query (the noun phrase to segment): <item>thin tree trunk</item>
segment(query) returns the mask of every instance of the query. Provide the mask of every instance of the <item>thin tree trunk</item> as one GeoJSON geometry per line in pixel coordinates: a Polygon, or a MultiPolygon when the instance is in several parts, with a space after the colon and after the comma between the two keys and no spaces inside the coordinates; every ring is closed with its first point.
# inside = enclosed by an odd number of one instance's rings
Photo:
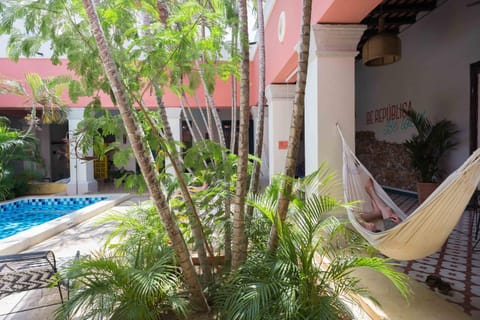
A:
{"type": "MultiPolygon", "coordinates": [[[[232,116],[231,128],[230,151],[234,153],[237,140],[236,132],[237,124],[237,80],[235,76],[232,76],[232,116]]],[[[232,26],[232,41],[231,56],[234,57],[238,54],[238,34],[239,30],[238,28],[238,24],[235,19],[232,26]]],[[[235,9],[238,11],[236,6],[235,9]]]]}
{"type": "MultiPolygon", "coordinates": [[[[258,104],[257,124],[256,128],[255,145],[254,156],[261,159],[262,155],[264,128],[264,108],[265,86],[265,53],[264,30],[263,4],[263,0],[257,0],[258,30],[259,65],[259,81],[258,104]]],[[[257,194],[259,186],[259,182],[261,163],[254,161],[253,171],[249,191],[254,194],[257,194]]],[[[248,205],[247,212],[247,217],[251,217],[253,213],[253,207],[248,205]]]]}
{"type": "MultiPolygon", "coordinates": [[[[310,40],[310,28],[312,0],[303,0],[300,50],[299,55],[296,87],[290,131],[286,162],[284,172],[287,177],[294,177],[301,133],[304,123],[304,113],[305,91],[308,63],[310,40]]],[[[287,214],[289,204],[289,200],[286,195],[290,194],[292,187],[291,180],[287,179],[283,179],[276,215],[276,218],[284,221],[287,214]]],[[[272,254],[276,249],[278,245],[278,232],[274,223],[271,229],[269,243],[269,250],[272,254]]]]}
{"type": "Polygon", "coordinates": [[[249,53],[248,30],[248,24],[246,0],[239,0],[240,23],[241,65],[240,107],[240,117],[239,140],[237,176],[236,191],[236,196],[234,208],[233,229],[232,262],[232,269],[236,269],[246,260],[247,254],[247,238],[245,228],[245,202],[247,190],[248,170],[248,135],[250,111],[249,104],[249,53]]]}
{"type": "Polygon", "coordinates": [[[180,98],[180,102],[184,115],[185,119],[190,128],[192,136],[193,141],[196,142],[203,139],[203,136],[197,121],[194,116],[192,111],[190,107],[185,107],[185,103],[182,101],[186,100],[186,99],[183,95],[181,99],[180,98]],[[191,125],[189,120],[191,120],[193,124],[193,126],[191,125]]]}
{"type": "Polygon", "coordinates": [[[226,147],[225,136],[224,136],[222,123],[215,105],[213,98],[208,91],[203,72],[200,65],[199,66],[197,62],[197,67],[198,67],[201,80],[204,91],[207,106],[211,112],[216,129],[219,141],[220,146],[225,149],[226,147]]]}
{"type": "Polygon", "coordinates": [[[193,303],[202,310],[209,310],[208,304],[203,293],[201,285],[192,262],[191,257],[183,237],[170,211],[164,195],[158,183],[157,177],[151,152],[147,149],[143,141],[144,135],[143,129],[136,123],[126,90],[120,76],[107,43],[94,5],[92,0],[83,0],[83,4],[86,10],[92,32],[98,47],[100,56],[103,64],[114,95],[117,101],[119,110],[134,153],[146,182],[147,186],[174,248],[184,275],[186,284],[188,285],[192,296],[193,303]]]}
{"type": "MultiPolygon", "coordinates": [[[[195,143],[199,140],[197,138],[197,134],[194,130],[189,120],[190,119],[189,115],[188,115],[184,105],[183,102],[180,101],[180,103],[182,114],[184,118],[188,129],[192,138],[194,144],[195,143]]],[[[182,129],[183,131],[183,128],[182,129]]]]}
{"type": "MultiPolygon", "coordinates": [[[[227,160],[227,156],[225,150],[227,148],[222,123],[220,118],[212,96],[208,92],[207,86],[205,81],[204,74],[199,65],[200,75],[202,83],[205,93],[206,100],[212,113],[216,126],[220,144],[222,148],[222,158],[225,164],[227,160]]],[[[224,199],[225,233],[225,241],[224,245],[225,265],[228,270],[231,266],[231,206],[231,199],[229,191],[224,199]]],[[[226,167],[224,168],[225,184],[225,188],[230,191],[230,178],[231,174],[228,170],[230,169],[226,167]]]]}
{"type": "MultiPolygon", "coordinates": [[[[231,208],[231,198],[229,198],[229,202],[225,202],[225,233],[224,237],[225,257],[225,265],[227,268],[231,268],[232,262],[232,216],[230,208],[231,208]],[[226,210],[228,205],[228,211],[226,210]]],[[[236,133],[237,129],[237,80],[235,75],[232,75],[232,104],[231,115],[230,138],[230,151],[232,154],[235,153],[235,149],[237,141],[237,137],[236,133]]],[[[232,52],[231,56],[233,57],[237,54],[238,50],[237,46],[238,42],[238,23],[234,22],[232,29],[232,52]]]]}
{"type": "MultiPolygon", "coordinates": [[[[146,117],[152,127],[158,134],[162,133],[169,146],[172,151],[167,151],[167,157],[169,158],[178,180],[181,192],[189,210],[188,215],[190,225],[201,267],[203,274],[207,281],[211,280],[212,272],[206,254],[206,249],[213,255],[212,251],[209,248],[195,204],[192,199],[186,183],[183,172],[183,165],[179,154],[177,151],[165,107],[162,97],[162,93],[157,83],[152,81],[155,93],[156,100],[163,128],[160,132],[156,130],[156,126],[146,112],[147,108],[142,99],[137,99],[137,101],[144,111],[146,117]]],[[[168,9],[167,4],[163,1],[157,1],[157,9],[159,13],[160,22],[167,28],[168,9]]],[[[150,15],[145,14],[143,23],[145,27],[149,27],[151,22],[150,15]]],[[[151,33],[147,28],[145,34],[149,35],[151,33]]]]}
{"type": "Polygon", "coordinates": [[[231,120],[232,118],[231,125],[231,129],[230,150],[233,154],[235,152],[235,148],[237,140],[236,132],[237,124],[237,81],[235,76],[233,76],[232,79],[232,105],[231,120]]]}
{"type": "Polygon", "coordinates": [[[162,122],[164,132],[165,132],[167,142],[171,147],[171,151],[167,151],[168,156],[174,169],[176,175],[179,182],[179,186],[183,197],[189,209],[188,215],[189,221],[192,231],[192,235],[195,242],[195,248],[197,252],[200,264],[203,274],[206,278],[207,282],[211,280],[212,274],[206,251],[209,251],[210,256],[214,256],[212,250],[210,250],[195,204],[188,189],[183,172],[183,166],[180,160],[180,157],[175,146],[173,136],[164,104],[160,92],[158,85],[154,83],[155,94],[162,122]]]}
{"type": "MultiPolygon", "coordinates": [[[[196,206],[192,198],[184,177],[182,161],[175,145],[171,129],[165,107],[162,97],[162,93],[157,83],[153,80],[153,84],[156,100],[160,113],[161,120],[168,144],[171,148],[171,152],[167,151],[167,154],[173,167],[178,180],[181,192],[189,210],[187,214],[192,231],[192,235],[195,242],[195,248],[197,252],[200,264],[200,267],[207,282],[211,281],[212,273],[207,257],[206,251],[209,251],[210,255],[213,256],[213,252],[209,247],[196,206]]],[[[160,22],[164,25],[165,28],[168,28],[167,20],[169,15],[168,7],[166,2],[161,0],[157,2],[157,8],[159,15],[160,22]]]]}
{"type": "MultiPolygon", "coordinates": [[[[200,106],[199,98],[195,95],[195,100],[197,104],[199,112],[200,112],[203,122],[207,130],[207,133],[209,137],[209,138],[214,135],[213,134],[211,126],[209,124],[210,121],[206,119],[204,112],[200,106]]],[[[205,108],[205,113],[207,113],[207,118],[209,114],[209,110],[207,105],[205,108]]],[[[205,140],[205,137],[204,138],[205,140]]]]}

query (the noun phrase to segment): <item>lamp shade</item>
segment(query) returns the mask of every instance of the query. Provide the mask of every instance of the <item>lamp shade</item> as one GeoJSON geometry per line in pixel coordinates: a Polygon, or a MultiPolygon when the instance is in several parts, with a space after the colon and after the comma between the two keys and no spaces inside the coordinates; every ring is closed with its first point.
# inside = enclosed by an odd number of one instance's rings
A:
{"type": "Polygon", "coordinates": [[[400,38],[396,35],[391,33],[381,32],[368,39],[364,44],[362,50],[362,61],[364,65],[369,66],[379,66],[391,64],[400,60],[401,56],[401,42],[400,38]]]}

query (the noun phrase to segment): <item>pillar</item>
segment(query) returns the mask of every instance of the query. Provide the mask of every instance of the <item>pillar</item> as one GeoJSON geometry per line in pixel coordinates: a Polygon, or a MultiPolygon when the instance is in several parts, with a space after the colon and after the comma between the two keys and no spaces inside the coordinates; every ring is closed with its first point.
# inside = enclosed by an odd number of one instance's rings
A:
{"type": "MultiPolygon", "coordinates": [[[[176,141],[181,141],[182,133],[182,127],[181,108],[168,108],[166,109],[168,121],[170,126],[173,138],[176,141]]],[[[175,175],[175,172],[170,161],[167,157],[165,160],[166,172],[175,175]]],[[[176,144],[177,151],[180,152],[180,147],[176,144]]]]}
{"type": "Polygon", "coordinates": [[[355,57],[358,53],[356,48],[360,38],[366,27],[362,25],[314,25],[312,27],[307,80],[305,96],[305,146],[305,169],[307,174],[311,173],[316,170],[323,161],[327,162],[328,167],[336,171],[340,178],[342,172],[342,148],[341,141],[335,124],[339,124],[346,139],[353,150],[355,139],[355,57]]]}
{"type": "Polygon", "coordinates": [[[266,97],[268,101],[268,141],[269,175],[270,181],[275,174],[283,173],[284,171],[288,146],[289,135],[295,90],[295,85],[283,84],[271,84],[266,89],[266,97]]]}
{"type": "MultiPolygon", "coordinates": [[[[94,164],[93,160],[89,161],[78,159],[76,153],[76,138],[74,134],[79,123],[83,118],[84,108],[71,108],[68,117],[69,152],[70,158],[70,180],[67,186],[67,195],[79,195],[96,192],[98,191],[98,186],[97,182],[94,178],[94,164]]],[[[94,152],[90,152],[83,156],[92,156],[94,152]]]]}

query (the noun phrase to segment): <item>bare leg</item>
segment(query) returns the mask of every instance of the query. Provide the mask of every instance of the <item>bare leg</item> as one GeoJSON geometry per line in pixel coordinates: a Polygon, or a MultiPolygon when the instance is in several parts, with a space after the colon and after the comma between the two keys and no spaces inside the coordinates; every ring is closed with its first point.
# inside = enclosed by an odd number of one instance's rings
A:
{"type": "Polygon", "coordinates": [[[362,221],[363,220],[358,220],[358,221],[364,228],[373,232],[377,232],[379,231],[374,223],[362,221]]]}
{"type": "Polygon", "coordinates": [[[390,219],[396,223],[400,223],[401,219],[396,215],[390,207],[386,205],[384,201],[378,196],[374,188],[373,181],[370,179],[368,179],[365,188],[366,191],[372,200],[372,205],[374,201],[376,207],[380,210],[382,218],[385,219],[390,219]]]}
{"type": "Polygon", "coordinates": [[[366,212],[361,214],[361,218],[365,221],[368,222],[383,218],[382,217],[382,215],[381,211],[378,206],[374,200],[371,200],[371,203],[373,211],[371,212],[366,212]]]}

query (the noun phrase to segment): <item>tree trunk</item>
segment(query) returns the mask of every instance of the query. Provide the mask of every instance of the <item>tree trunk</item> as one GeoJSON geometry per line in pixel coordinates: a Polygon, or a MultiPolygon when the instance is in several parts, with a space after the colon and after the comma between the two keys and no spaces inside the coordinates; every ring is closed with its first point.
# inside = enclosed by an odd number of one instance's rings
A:
{"type": "MultiPolygon", "coordinates": [[[[310,40],[310,28],[312,0],[303,0],[300,53],[299,54],[297,78],[296,87],[290,131],[286,162],[284,172],[287,177],[294,177],[301,133],[304,125],[304,113],[305,91],[308,63],[310,40]]],[[[286,195],[290,194],[292,187],[291,180],[287,179],[283,179],[276,215],[276,218],[284,221],[287,214],[289,204],[289,200],[286,195]]],[[[273,224],[270,232],[269,249],[273,254],[278,245],[278,234],[275,224],[273,224]]]]}
{"type": "MultiPolygon", "coordinates": [[[[204,74],[199,65],[200,75],[202,83],[205,93],[206,100],[210,110],[211,110],[216,126],[220,144],[222,148],[222,158],[225,164],[227,162],[227,156],[225,150],[227,147],[224,133],[222,123],[220,118],[212,96],[208,92],[207,86],[205,81],[204,74]]],[[[224,229],[225,235],[224,253],[225,255],[225,265],[228,270],[231,266],[231,202],[230,193],[227,193],[224,202],[225,230],[224,229]]],[[[231,174],[228,172],[229,168],[224,167],[225,181],[225,188],[230,191],[230,178],[231,174]]]]}
{"type": "MultiPolygon", "coordinates": [[[[169,159],[179,182],[181,192],[189,210],[187,213],[195,244],[195,248],[199,257],[200,265],[207,282],[211,280],[212,275],[210,265],[207,259],[206,248],[208,252],[208,244],[196,208],[195,204],[192,199],[186,183],[183,172],[183,165],[179,154],[177,151],[165,107],[162,97],[162,93],[158,84],[153,79],[152,84],[154,88],[156,100],[162,124],[162,130],[158,131],[152,120],[146,112],[147,108],[141,99],[137,100],[145,112],[145,116],[151,125],[152,129],[156,131],[157,135],[162,136],[166,140],[170,150],[166,150],[169,159]]],[[[157,9],[159,13],[160,22],[167,28],[168,9],[167,4],[163,1],[157,1],[157,9]]],[[[150,15],[145,14],[144,17],[144,22],[145,28],[149,26],[151,22],[150,15]]],[[[147,28],[146,34],[150,33],[147,28]]],[[[211,255],[213,254],[210,249],[211,255]]]]}
{"type": "MultiPolygon", "coordinates": [[[[208,91],[206,83],[203,72],[200,65],[197,62],[197,66],[199,70],[200,77],[204,91],[207,107],[210,111],[212,115],[215,125],[219,141],[220,146],[225,149],[226,145],[225,137],[223,131],[223,127],[217,110],[213,98],[208,91]]],[[[225,154],[222,155],[225,157],[225,154]]],[[[212,138],[211,139],[213,142],[212,138]]]]}
{"type": "Polygon", "coordinates": [[[241,68],[240,103],[240,116],[238,160],[236,191],[236,196],[234,205],[232,259],[232,269],[236,269],[246,260],[247,254],[247,239],[245,229],[245,200],[247,191],[248,165],[248,132],[250,112],[249,103],[249,53],[248,30],[248,24],[246,0],[239,0],[240,26],[241,68]]]}
{"type": "MultiPolygon", "coordinates": [[[[158,84],[154,81],[152,81],[155,93],[156,101],[158,106],[163,127],[163,132],[171,151],[167,151],[167,155],[171,162],[178,180],[181,192],[189,210],[187,213],[195,244],[195,248],[199,258],[201,268],[206,281],[209,282],[212,276],[210,265],[207,259],[206,251],[209,251],[211,256],[213,253],[209,248],[197,210],[189,191],[185,180],[182,161],[175,145],[171,129],[163,100],[162,93],[158,84]]],[[[160,22],[167,28],[167,21],[169,14],[168,6],[165,1],[157,1],[157,8],[159,15],[160,22]]],[[[152,129],[156,128],[152,123],[152,129]]],[[[150,120],[150,119],[146,113],[146,117],[150,120]]],[[[149,23],[147,20],[145,23],[149,23]]]]}
{"type": "MultiPolygon", "coordinates": [[[[231,197],[225,203],[225,232],[224,236],[225,258],[225,264],[226,268],[231,268],[232,262],[232,217],[230,207],[231,209],[231,197]]],[[[237,141],[236,142],[237,112],[237,83],[235,75],[232,75],[232,102],[231,119],[230,134],[231,132],[230,141],[230,151],[233,155],[237,141]]],[[[232,28],[232,33],[231,56],[233,57],[237,55],[238,24],[235,19],[232,28]]]]}
{"type": "MultiPolygon", "coordinates": [[[[196,207],[186,183],[183,171],[183,166],[176,148],[168,119],[158,85],[154,83],[156,100],[158,105],[163,127],[169,147],[171,147],[171,151],[166,151],[173,167],[179,183],[180,190],[189,210],[187,213],[195,244],[195,248],[197,252],[200,263],[200,265],[207,282],[211,281],[212,273],[207,257],[207,251],[209,251],[210,256],[213,256],[213,252],[209,248],[207,240],[196,207]]],[[[153,125],[152,128],[156,128],[153,125]]]]}
{"type": "Polygon", "coordinates": [[[98,47],[100,56],[105,69],[106,74],[117,102],[120,113],[134,153],[146,182],[147,186],[174,248],[184,275],[186,284],[188,285],[192,296],[193,303],[199,308],[203,310],[209,310],[208,304],[203,294],[201,285],[193,265],[190,254],[183,237],[170,211],[164,195],[158,183],[157,177],[151,152],[147,149],[143,141],[144,133],[142,128],[136,124],[125,88],[107,43],[94,5],[92,0],[83,0],[83,2],[89,21],[92,32],[98,47]]]}
{"type": "Polygon", "coordinates": [[[195,143],[200,140],[203,139],[203,136],[200,129],[197,121],[194,116],[192,111],[191,111],[190,107],[185,107],[184,99],[183,94],[180,100],[180,105],[182,109],[184,116],[184,118],[191,133],[194,144],[195,143]],[[192,123],[189,122],[191,121],[192,123]]]}
{"type": "MultiPolygon", "coordinates": [[[[254,156],[261,159],[262,155],[264,128],[264,115],[265,79],[265,52],[264,29],[263,0],[257,0],[258,30],[259,67],[259,81],[258,104],[257,124],[256,128],[254,156]]],[[[255,161],[251,178],[249,191],[254,194],[258,193],[260,173],[261,164],[255,161]]],[[[253,206],[248,206],[247,213],[247,217],[251,217],[253,213],[253,206]]]]}

